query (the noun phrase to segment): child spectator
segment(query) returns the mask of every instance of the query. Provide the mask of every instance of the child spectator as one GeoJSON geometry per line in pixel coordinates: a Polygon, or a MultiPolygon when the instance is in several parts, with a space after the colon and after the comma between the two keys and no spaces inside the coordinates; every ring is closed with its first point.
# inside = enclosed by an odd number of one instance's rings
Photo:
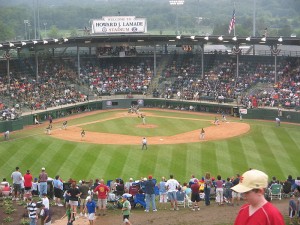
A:
{"type": "Polygon", "coordinates": [[[290,224],[293,224],[293,219],[295,215],[297,209],[297,205],[295,200],[295,196],[293,195],[292,195],[289,201],[289,214],[290,224]]]}
{"type": "Polygon", "coordinates": [[[124,194],[122,196],[123,205],[122,208],[123,220],[125,224],[130,225],[131,225],[131,221],[130,223],[129,219],[131,207],[130,203],[127,198],[127,196],[128,195],[124,194]]]}
{"type": "Polygon", "coordinates": [[[92,225],[93,225],[93,224],[95,217],[96,207],[96,203],[92,200],[91,196],[88,196],[86,199],[87,202],[84,210],[86,212],[88,212],[88,216],[89,224],[92,225]]]}

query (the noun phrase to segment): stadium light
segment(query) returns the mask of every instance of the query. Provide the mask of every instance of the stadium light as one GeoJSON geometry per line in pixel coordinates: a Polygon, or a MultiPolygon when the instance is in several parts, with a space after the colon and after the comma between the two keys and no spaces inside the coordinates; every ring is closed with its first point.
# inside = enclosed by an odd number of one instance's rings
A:
{"type": "Polygon", "coordinates": [[[53,39],[53,40],[55,43],[58,42],[58,39],[53,39]]]}
{"type": "Polygon", "coordinates": [[[261,41],[266,42],[266,37],[263,37],[261,40],[261,41]]]}
{"type": "Polygon", "coordinates": [[[250,41],[251,39],[251,37],[247,37],[246,40],[246,41],[250,41]]]}
{"type": "Polygon", "coordinates": [[[219,36],[218,39],[219,41],[223,41],[223,36],[219,36]]]}
{"type": "Polygon", "coordinates": [[[0,43],[0,47],[3,47],[2,43],[1,45],[0,43]]]}
{"type": "Polygon", "coordinates": [[[24,46],[26,45],[26,42],[21,42],[21,45],[24,46]]]}
{"type": "Polygon", "coordinates": [[[66,42],[69,40],[66,38],[63,39],[65,43],[66,42]]]}
{"type": "Polygon", "coordinates": [[[203,38],[208,41],[209,39],[209,37],[207,36],[203,38]]]}
{"type": "Polygon", "coordinates": [[[278,40],[280,42],[284,41],[283,40],[281,36],[278,40]]]}
{"type": "Polygon", "coordinates": [[[237,41],[237,37],[235,35],[232,39],[233,41],[237,41]]]}
{"type": "Polygon", "coordinates": [[[48,41],[46,40],[43,41],[44,44],[48,44],[48,41]]]}
{"type": "Polygon", "coordinates": [[[189,37],[193,40],[195,39],[195,36],[193,36],[189,37]]]}
{"type": "Polygon", "coordinates": [[[38,43],[35,39],[33,42],[33,44],[37,44],[38,43]]]}
{"type": "Polygon", "coordinates": [[[13,43],[9,43],[9,47],[14,47],[14,44],[13,43]]]}
{"type": "Polygon", "coordinates": [[[176,39],[181,39],[181,37],[182,36],[178,35],[177,34],[176,39]]]}
{"type": "Polygon", "coordinates": [[[184,0],[171,0],[169,1],[170,5],[174,5],[176,8],[176,35],[179,34],[178,18],[178,6],[182,5],[184,4],[184,0]]]}

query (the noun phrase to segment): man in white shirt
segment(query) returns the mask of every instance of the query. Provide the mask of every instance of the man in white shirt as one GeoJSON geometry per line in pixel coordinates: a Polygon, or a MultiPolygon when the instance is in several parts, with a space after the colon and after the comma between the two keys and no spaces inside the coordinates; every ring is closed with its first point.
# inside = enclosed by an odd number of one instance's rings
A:
{"type": "Polygon", "coordinates": [[[176,194],[177,190],[180,185],[178,181],[173,178],[173,175],[170,175],[170,179],[166,182],[166,186],[168,194],[168,199],[169,199],[171,203],[171,207],[170,210],[179,210],[178,206],[177,205],[177,199],[176,194]]]}

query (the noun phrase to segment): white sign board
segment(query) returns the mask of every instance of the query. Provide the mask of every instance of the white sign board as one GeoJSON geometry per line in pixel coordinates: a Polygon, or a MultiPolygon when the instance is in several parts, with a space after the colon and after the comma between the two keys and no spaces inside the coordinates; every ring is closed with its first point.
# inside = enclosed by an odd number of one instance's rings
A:
{"type": "Polygon", "coordinates": [[[91,33],[94,34],[102,34],[123,33],[146,33],[147,31],[147,22],[145,18],[137,18],[134,16],[110,16],[106,17],[102,17],[102,19],[94,19],[90,21],[91,23],[91,33]]]}
{"type": "Polygon", "coordinates": [[[238,109],[240,110],[240,114],[245,114],[246,116],[247,112],[247,109],[238,109]]]}

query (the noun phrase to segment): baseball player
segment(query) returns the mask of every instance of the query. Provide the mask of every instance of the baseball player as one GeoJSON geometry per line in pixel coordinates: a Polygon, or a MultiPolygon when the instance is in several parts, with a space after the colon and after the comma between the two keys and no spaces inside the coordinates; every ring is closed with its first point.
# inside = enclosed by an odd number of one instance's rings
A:
{"type": "Polygon", "coordinates": [[[214,122],[215,125],[219,125],[219,120],[216,116],[214,122]]]}
{"type": "Polygon", "coordinates": [[[278,117],[276,118],[275,119],[277,126],[280,126],[280,122],[281,122],[279,118],[278,117]]]}
{"type": "Polygon", "coordinates": [[[4,132],[4,140],[9,140],[9,136],[10,132],[9,131],[5,131],[7,132],[4,132]]]}
{"type": "Polygon", "coordinates": [[[51,134],[52,126],[50,123],[46,129],[46,134],[50,135],[51,134]]]}
{"type": "Polygon", "coordinates": [[[143,151],[145,147],[147,151],[147,139],[144,137],[143,136],[142,143],[142,149],[143,151]]]}
{"type": "Polygon", "coordinates": [[[81,139],[83,139],[84,138],[86,133],[85,132],[83,129],[81,132],[81,139]]]}
{"type": "Polygon", "coordinates": [[[62,129],[66,129],[67,127],[67,123],[69,122],[65,121],[64,121],[62,125],[62,129]]]}
{"type": "Polygon", "coordinates": [[[200,132],[200,139],[204,139],[205,135],[205,132],[203,128],[202,128],[200,132]]]}
{"type": "Polygon", "coordinates": [[[142,118],[143,125],[147,124],[146,123],[145,115],[141,114],[141,118],[142,118]]]}
{"type": "Polygon", "coordinates": [[[225,114],[226,113],[222,112],[222,122],[228,121],[226,119],[226,118],[225,114]]]}

